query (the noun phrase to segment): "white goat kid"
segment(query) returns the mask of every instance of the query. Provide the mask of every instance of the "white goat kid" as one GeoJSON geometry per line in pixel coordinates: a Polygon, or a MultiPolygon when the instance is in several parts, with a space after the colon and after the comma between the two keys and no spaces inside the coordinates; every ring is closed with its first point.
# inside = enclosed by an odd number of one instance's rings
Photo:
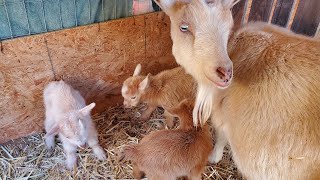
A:
{"type": "Polygon", "coordinates": [[[98,138],[96,129],[90,115],[91,110],[95,107],[95,103],[92,103],[86,106],[84,98],[80,94],[80,93],[62,80],[60,81],[54,81],[49,83],[44,90],[44,102],[46,111],[44,124],[46,132],[45,139],[49,154],[52,152],[55,145],[54,139],[55,135],[59,135],[59,137],[62,142],[66,157],[66,165],[68,169],[72,169],[76,164],[77,159],[76,156],[77,147],[83,147],[87,143],[93,150],[93,152],[99,160],[104,160],[106,157],[105,152],[98,142],[98,138]]]}

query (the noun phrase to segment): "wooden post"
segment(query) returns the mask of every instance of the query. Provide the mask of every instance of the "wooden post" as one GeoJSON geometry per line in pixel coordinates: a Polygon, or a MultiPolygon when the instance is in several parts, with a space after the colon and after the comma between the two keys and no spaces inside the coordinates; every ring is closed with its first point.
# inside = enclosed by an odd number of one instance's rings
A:
{"type": "Polygon", "coordinates": [[[271,23],[274,13],[276,5],[277,5],[277,1],[279,0],[273,0],[272,7],[272,9],[271,9],[268,21],[268,23],[271,23]]]}
{"type": "Polygon", "coordinates": [[[294,0],[294,3],[293,3],[289,18],[287,23],[286,28],[291,29],[292,24],[296,13],[297,11],[300,0],[294,0]]]}
{"type": "Polygon", "coordinates": [[[252,4],[252,0],[246,0],[245,7],[244,15],[242,20],[242,24],[244,24],[248,22],[249,17],[251,9],[252,4]]]}

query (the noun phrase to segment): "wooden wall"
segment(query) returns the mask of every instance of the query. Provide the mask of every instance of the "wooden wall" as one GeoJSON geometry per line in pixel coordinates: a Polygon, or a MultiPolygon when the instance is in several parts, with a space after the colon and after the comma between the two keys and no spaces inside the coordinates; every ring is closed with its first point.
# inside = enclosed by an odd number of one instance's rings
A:
{"type": "Polygon", "coordinates": [[[44,86],[49,82],[56,79],[58,80],[62,78],[79,90],[89,103],[93,101],[97,103],[97,107],[94,112],[98,112],[103,110],[107,107],[122,102],[120,90],[123,81],[132,74],[136,64],[141,62],[143,72],[149,72],[156,73],[164,69],[176,66],[175,62],[171,54],[170,23],[169,18],[160,12],[101,23],[38,35],[15,39],[2,42],[0,46],[0,137],[0,143],[36,132],[42,131],[43,127],[44,110],[43,105],[42,94],[44,86]]]}
{"type": "MultiPolygon", "coordinates": [[[[63,79],[79,89],[88,102],[96,102],[97,106],[94,112],[100,112],[109,106],[121,103],[120,88],[124,79],[131,75],[136,64],[142,62],[143,72],[156,73],[164,69],[176,66],[171,53],[170,25],[169,18],[161,12],[138,16],[81,27],[49,33],[10,40],[0,43],[0,143],[42,130],[44,113],[42,95],[43,88],[49,81],[63,79]]],[[[319,29],[320,15],[320,0],[241,0],[232,10],[236,29],[248,21],[263,21],[289,28],[296,32],[312,36],[316,35],[320,36],[319,29]]]]}
{"type": "Polygon", "coordinates": [[[284,27],[288,28],[297,33],[306,35],[311,36],[320,36],[320,0],[241,0],[233,9],[233,13],[235,20],[235,28],[239,27],[243,24],[252,21],[262,21],[278,25],[284,27]]]}

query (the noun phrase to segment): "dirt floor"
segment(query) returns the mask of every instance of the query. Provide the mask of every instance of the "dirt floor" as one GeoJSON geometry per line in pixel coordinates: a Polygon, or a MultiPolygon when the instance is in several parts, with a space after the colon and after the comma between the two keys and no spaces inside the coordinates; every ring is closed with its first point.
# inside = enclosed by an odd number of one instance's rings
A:
{"type": "MultiPolygon", "coordinates": [[[[46,154],[47,152],[43,139],[44,133],[38,134],[8,142],[8,143],[0,145],[0,180],[11,179],[64,179],[133,179],[132,172],[132,167],[130,162],[118,162],[118,155],[122,147],[130,143],[138,143],[141,138],[150,132],[158,129],[163,126],[163,118],[161,109],[157,109],[153,114],[150,121],[144,122],[138,120],[144,107],[142,104],[141,106],[134,109],[125,109],[121,106],[107,109],[104,113],[98,115],[94,115],[93,118],[100,134],[99,139],[101,144],[107,152],[108,160],[101,162],[96,159],[89,148],[82,150],[78,153],[79,163],[78,169],[71,171],[66,170],[64,164],[64,154],[62,146],[58,139],[53,155],[48,158],[46,154]]],[[[203,174],[203,179],[242,179],[237,170],[231,158],[228,148],[225,149],[223,160],[217,164],[208,164],[206,170],[203,174]]]]}

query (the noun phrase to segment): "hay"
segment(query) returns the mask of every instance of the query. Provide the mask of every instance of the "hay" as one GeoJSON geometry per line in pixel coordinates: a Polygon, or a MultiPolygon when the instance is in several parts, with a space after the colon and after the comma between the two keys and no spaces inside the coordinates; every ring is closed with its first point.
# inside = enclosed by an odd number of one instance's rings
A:
{"type": "MultiPolygon", "coordinates": [[[[162,109],[157,109],[153,114],[150,121],[144,122],[139,121],[140,113],[144,107],[143,105],[133,109],[123,109],[122,106],[110,108],[103,113],[98,115],[94,115],[93,118],[98,128],[100,144],[104,147],[108,156],[107,160],[102,162],[98,161],[94,156],[90,148],[82,149],[78,155],[79,161],[78,169],[71,171],[66,170],[64,164],[65,159],[62,145],[57,138],[56,145],[53,155],[47,158],[47,151],[43,139],[44,134],[42,133],[11,141],[0,146],[0,179],[78,179],[132,179],[132,165],[128,162],[118,162],[118,154],[122,147],[130,143],[137,143],[145,135],[154,130],[156,130],[163,125],[162,109]]],[[[216,165],[208,165],[202,179],[241,179],[241,177],[237,172],[237,170],[231,159],[230,152],[226,150],[222,161],[216,165]]]]}

